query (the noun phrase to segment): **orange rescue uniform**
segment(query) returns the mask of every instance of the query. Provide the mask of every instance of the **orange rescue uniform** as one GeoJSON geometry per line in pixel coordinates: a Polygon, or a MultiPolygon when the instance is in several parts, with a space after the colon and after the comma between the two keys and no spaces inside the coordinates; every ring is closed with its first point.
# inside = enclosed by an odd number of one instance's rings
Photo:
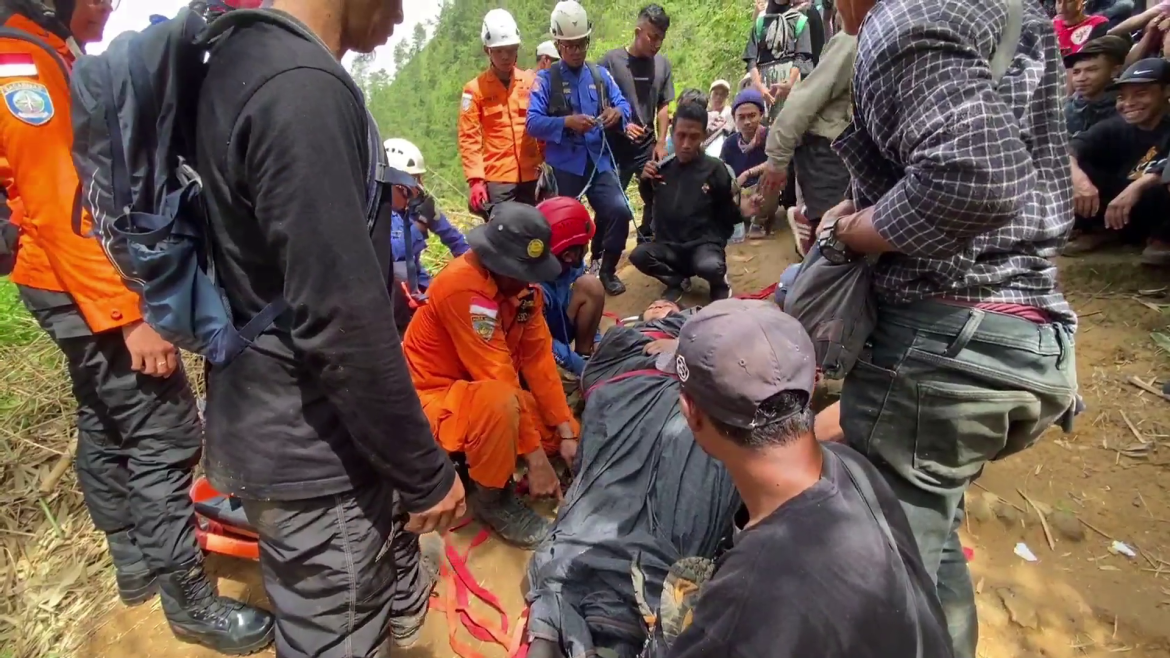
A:
{"type": "Polygon", "coordinates": [[[527,134],[525,126],[531,88],[536,78],[534,71],[515,68],[510,87],[505,88],[497,76],[489,69],[465,85],[462,96],[458,132],[459,150],[466,179],[511,184],[531,182],[538,180],[543,157],[541,144],[527,134]]]}
{"type": "Polygon", "coordinates": [[[502,296],[492,278],[472,252],[455,259],[435,277],[428,291],[428,302],[415,313],[402,342],[412,379],[437,440],[448,453],[462,452],[466,456],[472,480],[489,488],[504,488],[515,471],[517,457],[543,447],[547,453],[556,454],[560,440],[553,428],[564,422],[576,423],[567,403],[552,351],[552,337],[544,319],[542,291],[534,286],[515,299],[502,296]],[[522,388],[521,374],[528,389],[522,388]]]}
{"type": "MultiPolygon", "coordinates": [[[[72,211],[79,180],[71,158],[72,133],[69,83],[55,59],[41,48],[24,40],[0,38],[0,93],[5,107],[0,108],[0,157],[8,162],[8,170],[3,176],[15,225],[20,229],[18,257],[11,278],[14,283],[42,290],[69,293],[92,331],[96,333],[114,329],[141,319],[138,295],[127,288],[95,239],[80,237],[72,228],[72,211]]],[[[70,67],[76,56],[65,41],[21,15],[12,15],[4,25],[29,33],[54,48],[70,67]]],[[[87,232],[93,224],[88,211],[82,216],[82,232],[87,232]]]]}

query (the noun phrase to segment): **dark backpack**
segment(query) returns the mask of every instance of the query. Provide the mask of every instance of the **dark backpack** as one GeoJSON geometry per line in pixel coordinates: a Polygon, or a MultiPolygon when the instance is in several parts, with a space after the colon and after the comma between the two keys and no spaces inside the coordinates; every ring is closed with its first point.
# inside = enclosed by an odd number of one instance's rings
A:
{"type": "MultiPolygon", "coordinates": [[[[10,275],[15,266],[20,230],[11,220],[11,210],[7,203],[8,199],[7,190],[0,188],[0,236],[0,276],[10,275]]],[[[67,81],[70,76],[69,68],[58,52],[51,46],[31,33],[9,27],[0,27],[0,39],[10,39],[24,41],[32,44],[47,52],[58,66],[67,81]]],[[[7,10],[0,10],[0,23],[6,22],[11,12],[7,10]]]]}
{"type": "MultiPolygon", "coordinates": [[[[205,356],[212,364],[223,365],[241,353],[289,307],[283,299],[273,300],[253,318],[233,318],[224,291],[217,285],[201,179],[195,168],[195,113],[210,51],[236,27],[261,22],[277,25],[314,42],[320,41],[304,27],[276,11],[234,10],[208,22],[194,10],[182,9],[174,19],[116,37],[102,55],[83,57],[75,64],[71,83],[74,134],[73,157],[81,182],[73,217],[74,230],[81,235],[82,202],[94,219],[93,233],[129,288],[139,293],[144,320],[175,346],[205,356]]],[[[373,232],[382,201],[386,159],[372,116],[369,120],[368,228],[373,232]]]]}
{"type": "MultiPolygon", "coordinates": [[[[566,117],[574,114],[571,102],[572,90],[563,73],[563,62],[558,61],[550,67],[549,72],[550,88],[548,106],[546,112],[549,117],[566,117]]],[[[608,88],[605,84],[598,66],[588,61],[585,65],[589,70],[598,93],[599,101],[598,114],[611,106],[608,94],[608,88]]]]}

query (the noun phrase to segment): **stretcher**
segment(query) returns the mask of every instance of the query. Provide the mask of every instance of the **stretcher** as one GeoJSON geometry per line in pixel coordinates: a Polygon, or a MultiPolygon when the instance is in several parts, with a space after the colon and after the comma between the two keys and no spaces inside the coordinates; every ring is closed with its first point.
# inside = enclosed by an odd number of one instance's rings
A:
{"type": "Polygon", "coordinates": [[[196,480],[190,492],[196,515],[196,537],[201,549],[207,552],[244,559],[259,560],[258,534],[248,521],[243,511],[242,504],[239,500],[219,492],[201,475],[196,480]]]}

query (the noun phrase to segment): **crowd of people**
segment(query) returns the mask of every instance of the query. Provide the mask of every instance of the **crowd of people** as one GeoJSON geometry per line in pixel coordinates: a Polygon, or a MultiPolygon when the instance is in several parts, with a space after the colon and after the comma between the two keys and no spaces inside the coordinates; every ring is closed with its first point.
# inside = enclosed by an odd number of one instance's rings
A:
{"type": "MultiPolygon", "coordinates": [[[[206,409],[198,410],[176,346],[109,248],[96,177],[78,176],[71,115],[96,112],[68,92],[86,43],[100,42],[111,0],[5,0],[0,36],[0,166],[10,214],[0,225],[0,262],[32,315],[65,355],[78,404],[77,477],[95,526],[107,536],[122,601],[134,605],[158,595],[175,636],[235,655],[276,644],[277,656],[371,656],[418,641],[436,576],[421,557],[419,535],[447,528],[468,511],[506,543],[536,551],[529,572],[531,655],[557,658],[607,648],[621,656],[975,656],[978,636],[974,591],[958,536],[966,490],[988,462],[1026,449],[1053,424],[1069,429],[1077,409],[1073,311],[1057,288],[1053,257],[1127,240],[1144,242],[1143,263],[1169,265],[1167,162],[1170,5],[1136,6],[1134,2],[907,0],[761,0],[744,20],[743,77],[677,93],[663,45],[672,30],[668,10],[650,3],[631,18],[630,44],[596,56],[589,10],[575,0],[557,2],[531,71],[518,66],[523,35],[508,10],[491,9],[480,26],[485,66],[459,97],[458,146],[471,209],[484,221],[462,234],[426,192],[426,154],[400,136],[383,141],[340,58],[383,45],[403,18],[398,0],[267,0],[209,48],[190,133],[216,286],[238,328],[266,319],[231,360],[209,358],[206,409]],[[864,350],[845,377],[840,402],[814,415],[824,340],[772,301],[734,299],[725,250],[738,239],[768,240],[784,220],[802,257],[866,270],[875,319],[864,350]],[[260,565],[272,612],[217,595],[195,540],[190,484],[200,459],[213,486],[238,500],[259,539],[260,565]],[[621,327],[600,332],[607,299],[626,291],[617,269],[623,258],[663,285],[661,299],[621,327]],[[453,256],[433,274],[420,259],[434,233],[453,256]],[[522,495],[564,501],[553,522],[536,513],[522,495]],[[711,304],[684,310],[679,304],[698,278],[711,304]],[[635,218],[628,189],[642,198],[642,217],[635,218]]],[[[194,3],[215,22],[258,0],[194,3]]],[[[172,19],[152,17],[150,30],[166,30],[172,19]]]]}

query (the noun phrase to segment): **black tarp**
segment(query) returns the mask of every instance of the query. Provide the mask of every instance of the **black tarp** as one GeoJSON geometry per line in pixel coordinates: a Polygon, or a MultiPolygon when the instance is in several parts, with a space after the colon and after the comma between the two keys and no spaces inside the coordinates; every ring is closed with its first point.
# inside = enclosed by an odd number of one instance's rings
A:
{"type": "Polygon", "coordinates": [[[657,611],[664,579],[671,565],[682,557],[712,557],[729,534],[739,501],[728,473],[696,444],[679,408],[679,383],[672,377],[645,372],[614,380],[625,373],[656,370],[656,358],[643,354],[643,347],[655,337],[644,332],[660,331],[676,337],[686,318],[678,313],[660,321],[610,329],[597,347],[581,379],[587,394],[575,480],[567,492],[550,535],[534,553],[528,568],[529,640],[542,639],[556,643],[566,657],[590,656],[598,648],[606,648],[622,658],[640,655],[648,632],[635,596],[632,574],[636,563],[644,577],[643,595],[651,611],[657,611]]]}

